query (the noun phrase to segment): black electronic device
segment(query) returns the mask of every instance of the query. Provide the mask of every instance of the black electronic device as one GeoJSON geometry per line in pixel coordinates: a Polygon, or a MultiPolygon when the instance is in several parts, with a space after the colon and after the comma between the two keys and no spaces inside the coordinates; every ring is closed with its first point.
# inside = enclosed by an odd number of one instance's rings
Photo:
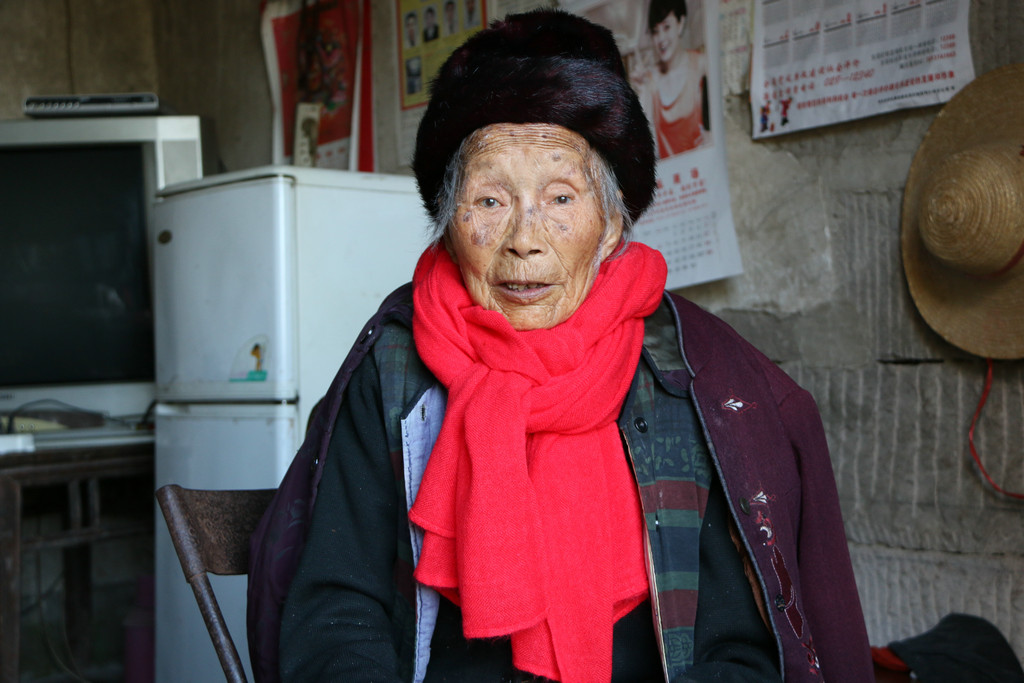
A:
{"type": "Polygon", "coordinates": [[[151,115],[171,113],[160,101],[155,93],[132,93],[47,95],[36,95],[27,97],[23,104],[23,114],[32,117],[112,116],[119,115],[151,115]]]}

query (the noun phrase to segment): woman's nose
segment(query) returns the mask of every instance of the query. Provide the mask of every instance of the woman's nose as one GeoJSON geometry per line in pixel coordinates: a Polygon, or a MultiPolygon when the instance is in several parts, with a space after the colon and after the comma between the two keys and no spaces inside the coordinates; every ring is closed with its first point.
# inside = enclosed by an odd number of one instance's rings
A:
{"type": "Polygon", "coordinates": [[[543,253],[543,222],[540,217],[538,208],[531,206],[516,206],[513,211],[510,228],[506,241],[506,249],[511,253],[521,258],[526,258],[532,255],[543,253]]]}

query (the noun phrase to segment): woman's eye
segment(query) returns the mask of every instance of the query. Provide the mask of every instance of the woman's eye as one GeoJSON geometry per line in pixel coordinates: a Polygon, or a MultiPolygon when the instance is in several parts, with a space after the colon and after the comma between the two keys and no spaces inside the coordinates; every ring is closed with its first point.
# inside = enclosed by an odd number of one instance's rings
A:
{"type": "Polygon", "coordinates": [[[560,195],[554,198],[554,204],[559,204],[563,205],[571,203],[572,198],[566,195],[560,195]]]}
{"type": "Polygon", "coordinates": [[[481,207],[488,208],[494,208],[498,206],[499,202],[495,198],[491,197],[487,197],[482,199],[478,202],[481,207]]]}

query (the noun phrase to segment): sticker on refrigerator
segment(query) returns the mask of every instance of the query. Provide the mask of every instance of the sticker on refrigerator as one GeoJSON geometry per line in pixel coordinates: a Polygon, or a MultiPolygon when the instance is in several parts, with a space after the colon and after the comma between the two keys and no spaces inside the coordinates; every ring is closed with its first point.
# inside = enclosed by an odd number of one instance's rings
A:
{"type": "Polygon", "coordinates": [[[233,382],[262,382],[267,380],[268,343],[270,339],[265,335],[258,335],[245,342],[238,350],[235,357],[229,378],[233,382]]]}

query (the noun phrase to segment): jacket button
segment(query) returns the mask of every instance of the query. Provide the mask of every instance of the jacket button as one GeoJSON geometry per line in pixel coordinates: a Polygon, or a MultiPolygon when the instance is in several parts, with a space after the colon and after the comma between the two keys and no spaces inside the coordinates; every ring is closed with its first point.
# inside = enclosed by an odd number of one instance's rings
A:
{"type": "Polygon", "coordinates": [[[748,498],[739,498],[739,504],[740,508],[743,513],[749,515],[750,513],[750,504],[748,498]]]}
{"type": "Polygon", "coordinates": [[[774,601],[775,606],[778,611],[784,611],[787,607],[785,599],[782,594],[777,594],[774,601]]]}
{"type": "Polygon", "coordinates": [[[638,432],[645,433],[648,429],[648,425],[646,421],[643,417],[637,417],[634,421],[634,425],[638,432]]]}

